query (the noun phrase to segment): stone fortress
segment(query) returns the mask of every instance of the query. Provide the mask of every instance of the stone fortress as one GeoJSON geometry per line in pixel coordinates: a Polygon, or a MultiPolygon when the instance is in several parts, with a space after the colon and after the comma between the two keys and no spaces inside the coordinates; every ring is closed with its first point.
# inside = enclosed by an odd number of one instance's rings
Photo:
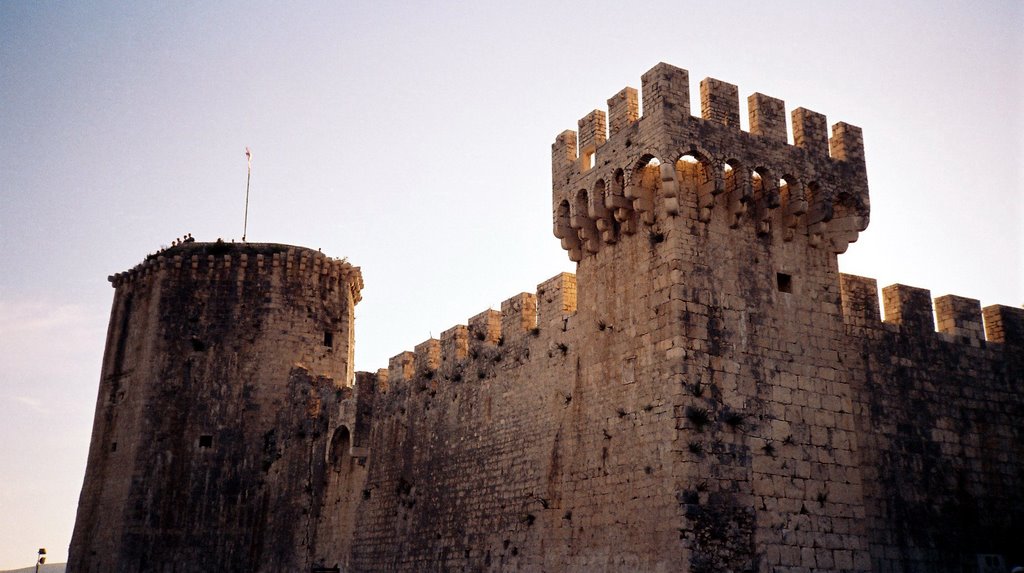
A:
{"type": "Polygon", "coordinates": [[[799,107],[791,113],[793,144],[788,144],[784,102],[758,93],[748,97],[749,132],[740,130],[738,87],[712,78],[700,82],[701,117],[691,116],[688,72],[660,63],[642,77],[642,92],[626,87],[552,145],[554,233],[577,267],[468,320],[392,358],[385,371],[352,373],[353,311],[363,287],[359,268],[309,249],[273,244],[180,244],[111,279],[115,290],[87,468],[71,547],[69,571],[688,571],[997,572],[1024,561],[1024,310],[950,295],[934,299],[927,290],[895,284],[882,290],[883,317],[875,280],[839,273],[836,259],[869,223],[869,199],[861,130],[841,122],[828,129],[825,116],[799,107]]]}

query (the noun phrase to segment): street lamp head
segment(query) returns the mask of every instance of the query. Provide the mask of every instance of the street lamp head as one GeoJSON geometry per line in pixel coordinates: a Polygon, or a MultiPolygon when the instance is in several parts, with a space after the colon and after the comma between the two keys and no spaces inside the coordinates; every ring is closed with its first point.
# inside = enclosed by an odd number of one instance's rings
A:
{"type": "Polygon", "coordinates": [[[40,555],[46,555],[47,553],[46,549],[44,548],[39,548],[38,553],[40,555]]]}

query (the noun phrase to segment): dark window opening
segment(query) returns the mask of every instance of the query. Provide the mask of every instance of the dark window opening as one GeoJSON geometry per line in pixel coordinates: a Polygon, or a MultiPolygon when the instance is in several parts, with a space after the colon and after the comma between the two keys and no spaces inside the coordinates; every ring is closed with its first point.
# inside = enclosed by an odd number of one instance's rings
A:
{"type": "Polygon", "coordinates": [[[777,285],[779,292],[792,293],[792,279],[791,275],[784,273],[777,273],[777,285]]]}
{"type": "Polygon", "coordinates": [[[200,339],[193,337],[191,340],[191,344],[194,351],[201,352],[205,350],[206,346],[200,339]]]}
{"type": "Polygon", "coordinates": [[[323,341],[323,345],[327,347],[333,347],[333,332],[325,331],[323,341]]]}
{"type": "Polygon", "coordinates": [[[203,435],[199,437],[199,447],[204,448],[212,448],[212,435],[203,435]]]}
{"type": "Polygon", "coordinates": [[[117,451],[118,443],[115,441],[111,443],[110,451],[112,452],[116,452],[117,451]]]}

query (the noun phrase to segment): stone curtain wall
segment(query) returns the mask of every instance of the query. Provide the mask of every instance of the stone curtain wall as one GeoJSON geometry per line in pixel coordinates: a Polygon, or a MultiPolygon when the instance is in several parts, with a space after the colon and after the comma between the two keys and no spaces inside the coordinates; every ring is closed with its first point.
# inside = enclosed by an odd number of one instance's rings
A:
{"type": "Polygon", "coordinates": [[[1020,540],[1024,538],[1024,338],[1024,310],[999,306],[986,307],[984,317],[978,301],[945,295],[934,301],[940,331],[936,332],[930,292],[898,284],[884,289],[885,323],[880,317],[876,282],[866,278],[843,275],[843,300],[850,343],[843,359],[853,372],[856,416],[863,471],[873,570],[881,572],[925,571],[944,572],[978,571],[978,554],[1001,555],[1007,565],[1024,561],[1020,540]]]}

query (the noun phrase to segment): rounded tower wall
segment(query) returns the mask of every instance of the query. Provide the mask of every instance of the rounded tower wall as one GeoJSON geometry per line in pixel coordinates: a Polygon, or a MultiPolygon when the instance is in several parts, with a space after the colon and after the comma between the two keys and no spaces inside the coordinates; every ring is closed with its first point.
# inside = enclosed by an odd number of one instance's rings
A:
{"type": "Polygon", "coordinates": [[[68,567],[74,571],[135,570],[157,567],[160,562],[190,563],[200,569],[217,563],[230,569],[290,568],[302,562],[300,542],[308,516],[311,467],[322,462],[329,438],[342,388],[352,385],[353,309],[362,288],[360,269],[312,250],[273,244],[229,244],[219,243],[186,243],[152,256],[134,269],[110,277],[115,291],[88,463],[68,567]]]}

